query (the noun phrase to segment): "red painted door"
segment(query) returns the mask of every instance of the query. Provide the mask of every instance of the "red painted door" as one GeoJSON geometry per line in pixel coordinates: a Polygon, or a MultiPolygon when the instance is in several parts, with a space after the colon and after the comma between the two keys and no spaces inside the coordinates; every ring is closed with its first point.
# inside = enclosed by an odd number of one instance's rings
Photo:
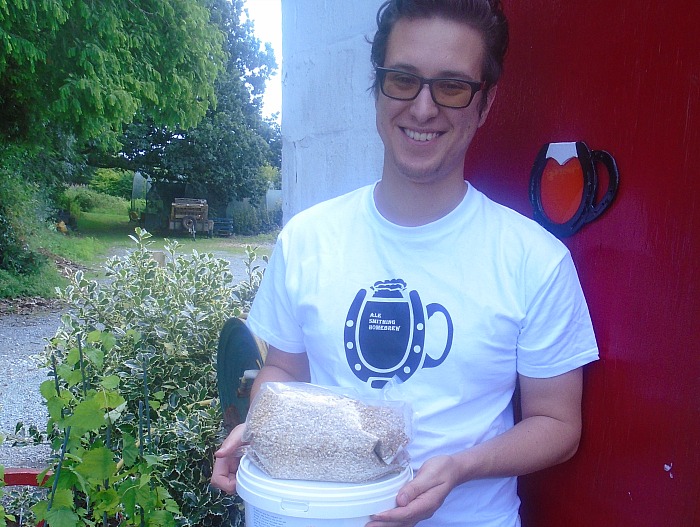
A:
{"type": "Polygon", "coordinates": [[[495,106],[468,156],[467,178],[492,197],[532,217],[528,195],[529,171],[541,145],[558,141],[585,141],[590,148],[607,150],[616,157],[620,172],[619,194],[607,212],[564,241],[573,253],[589,304],[602,358],[585,369],[584,430],[579,453],[568,463],[521,479],[524,527],[627,527],[700,526],[700,43],[700,1],[602,0],[505,0],[511,27],[511,44],[495,106]]]}

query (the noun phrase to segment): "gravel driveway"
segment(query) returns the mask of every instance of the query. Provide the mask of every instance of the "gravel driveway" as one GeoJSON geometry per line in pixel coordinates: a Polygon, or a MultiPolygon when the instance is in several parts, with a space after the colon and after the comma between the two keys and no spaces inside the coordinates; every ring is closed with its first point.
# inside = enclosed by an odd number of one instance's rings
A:
{"type": "MultiPolygon", "coordinates": [[[[39,390],[40,383],[47,379],[47,371],[37,367],[36,355],[42,351],[48,340],[54,336],[60,324],[60,318],[65,309],[64,305],[54,301],[35,303],[22,309],[16,314],[0,313],[0,369],[3,373],[0,383],[0,433],[4,436],[13,435],[16,423],[21,421],[26,425],[35,424],[40,431],[45,429],[47,415],[39,390]]],[[[46,465],[47,458],[50,454],[49,446],[14,447],[10,445],[11,441],[7,440],[0,447],[0,463],[6,467],[23,467],[40,468],[46,465]]],[[[231,272],[237,282],[247,278],[245,267],[245,256],[237,256],[215,253],[215,256],[229,260],[231,272]]]]}
{"type": "MultiPolygon", "coordinates": [[[[15,424],[22,420],[26,425],[35,424],[40,431],[45,429],[47,416],[46,409],[41,403],[39,388],[40,383],[47,379],[47,372],[39,368],[34,356],[43,350],[47,339],[53,337],[59,327],[62,305],[54,302],[54,307],[44,307],[27,314],[0,315],[0,364],[3,374],[0,384],[0,433],[5,436],[14,433],[15,424]]],[[[42,467],[51,450],[47,446],[35,447],[12,447],[10,439],[0,446],[0,463],[7,467],[42,467]]]]}

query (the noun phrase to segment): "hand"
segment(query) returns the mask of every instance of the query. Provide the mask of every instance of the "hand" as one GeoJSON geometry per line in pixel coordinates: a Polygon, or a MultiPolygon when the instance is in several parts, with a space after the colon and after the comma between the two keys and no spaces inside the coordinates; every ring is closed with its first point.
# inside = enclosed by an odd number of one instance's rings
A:
{"type": "Polygon", "coordinates": [[[214,453],[215,459],[211,480],[211,485],[224,491],[229,494],[235,494],[236,490],[236,474],[240,463],[241,455],[240,447],[244,444],[242,440],[243,433],[245,429],[245,423],[238,425],[231,431],[218,450],[214,453]]]}
{"type": "Polygon", "coordinates": [[[437,456],[426,461],[416,474],[413,480],[400,489],[397,499],[397,507],[393,509],[371,516],[371,520],[365,527],[411,527],[420,521],[431,517],[442,504],[447,496],[457,484],[457,476],[454,460],[449,456],[437,456]]]}

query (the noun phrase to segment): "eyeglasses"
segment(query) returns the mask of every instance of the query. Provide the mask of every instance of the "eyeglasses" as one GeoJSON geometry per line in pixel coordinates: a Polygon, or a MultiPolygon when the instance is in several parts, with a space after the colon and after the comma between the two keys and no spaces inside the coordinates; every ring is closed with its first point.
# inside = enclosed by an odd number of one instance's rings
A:
{"type": "Polygon", "coordinates": [[[465,108],[469,106],[477,92],[485,89],[487,83],[448,78],[436,78],[430,79],[406,72],[377,66],[376,70],[381,91],[386,96],[393,99],[405,101],[415,100],[426,83],[429,87],[430,93],[433,101],[438,105],[451,108],[465,108]]]}

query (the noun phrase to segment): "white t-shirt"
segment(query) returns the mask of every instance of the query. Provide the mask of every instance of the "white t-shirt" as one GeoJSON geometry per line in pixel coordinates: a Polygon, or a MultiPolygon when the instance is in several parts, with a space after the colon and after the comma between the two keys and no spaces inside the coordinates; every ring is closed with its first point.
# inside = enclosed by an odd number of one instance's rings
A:
{"type": "MultiPolygon", "coordinates": [[[[512,398],[518,373],[537,378],[557,376],[597,359],[598,353],[589,313],[570,254],[564,245],[534,222],[494,202],[470,185],[462,202],[445,217],[421,227],[402,227],[389,222],[376,211],[371,185],[309,208],[292,218],[281,232],[247,322],[252,331],[271,345],[289,353],[308,353],[312,383],[348,387],[375,398],[393,377],[392,396],[411,402],[414,411],[413,438],[409,448],[414,470],[430,457],[458,452],[507,431],[513,424],[512,398]]],[[[471,481],[456,488],[432,518],[418,524],[422,527],[434,526],[513,527],[519,524],[516,478],[493,478],[471,481]]]]}

